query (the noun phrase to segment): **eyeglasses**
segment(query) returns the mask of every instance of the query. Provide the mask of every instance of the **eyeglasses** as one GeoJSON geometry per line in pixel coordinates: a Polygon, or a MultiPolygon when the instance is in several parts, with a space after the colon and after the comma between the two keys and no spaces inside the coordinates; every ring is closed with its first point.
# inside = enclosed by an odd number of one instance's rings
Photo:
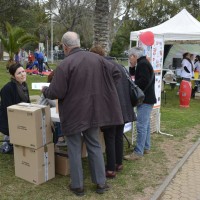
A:
{"type": "Polygon", "coordinates": [[[16,74],[18,76],[26,74],[26,71],[24,70],[19,72],[16,74]]]}

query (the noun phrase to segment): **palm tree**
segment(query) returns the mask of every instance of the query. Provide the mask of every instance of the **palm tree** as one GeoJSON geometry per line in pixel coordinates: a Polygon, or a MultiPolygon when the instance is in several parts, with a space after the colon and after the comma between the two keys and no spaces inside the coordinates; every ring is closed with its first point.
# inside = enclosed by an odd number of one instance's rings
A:
{"type": "Polygon", "coordinates": [[[19,27],[12,27],[7,21],[6,24],[6,30],[7,34],[5,37],[1,32],[0,34],[0,38],[6,52],[7,51],[11,60],[13,58],[15,53],[19,51],[19,49],[23,47],[26,44],[32,41],[35,42],[37,41],[36,37],[30,34],[29,34],[23,29],[19,27]]]}

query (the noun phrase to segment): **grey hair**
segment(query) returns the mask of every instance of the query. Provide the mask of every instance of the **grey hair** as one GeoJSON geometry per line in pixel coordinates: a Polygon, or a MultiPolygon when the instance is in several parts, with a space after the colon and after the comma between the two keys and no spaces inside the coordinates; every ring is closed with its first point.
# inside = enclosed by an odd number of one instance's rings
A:
{"type": "Polygon", "coordinates": [[[61,40],[63,44],[69,47],[80,47],[80,39],[79,35],[75,32],[71,32],[69,31],[67,32],[63,35],[62,40],[61,40]]]}
{"type": "Polygon", "coordinates": [[[141,47],[134,47],[130,49],[129,48],[128,53],[129,58],[132,54],[133,55],[137,56],[137,58],[139,58],[143,56],[144,56],[144,49],[141,47]]]}

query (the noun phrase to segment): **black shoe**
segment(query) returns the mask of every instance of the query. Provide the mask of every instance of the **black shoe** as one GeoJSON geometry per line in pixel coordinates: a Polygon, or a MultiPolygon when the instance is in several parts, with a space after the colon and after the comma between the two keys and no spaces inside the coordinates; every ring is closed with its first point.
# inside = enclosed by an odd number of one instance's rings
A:
{"type": "Polygon", "coordinates": [[[116,172],[114,171],[106,171],[106,177],[109,178],[115,178],[116,176],[116,172]]]}
{"type": "Polygon", "coordinates": [[[98,194],[102,194],[106,191],[108,191],[110,187],[109,188],[109,184],[108,186],[107,183],[103,184],[104,185],[97,184],[97,187],[96,191],[98,194]]]}
{"type": "Polygon", "coordinates": [[[84,189],[82,188],[72,188],[70,184],[69,188],[72,192],[78,196],[82,196],[86,193],[84,193],[84,189]]]}

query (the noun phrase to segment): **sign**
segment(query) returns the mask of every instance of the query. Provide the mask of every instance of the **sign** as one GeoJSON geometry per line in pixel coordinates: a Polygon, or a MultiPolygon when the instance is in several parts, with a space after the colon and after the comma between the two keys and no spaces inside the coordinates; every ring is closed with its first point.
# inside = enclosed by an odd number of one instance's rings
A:
{"type": "Polygon", "coordinates": [[[45,83],[42,82],[40,83],[32,83],[32,89],[35,90],[41,90],[44,86],[48,86],[47,87],[51,84],[49,83],[47,83],[43,82],[45,83]]]}

